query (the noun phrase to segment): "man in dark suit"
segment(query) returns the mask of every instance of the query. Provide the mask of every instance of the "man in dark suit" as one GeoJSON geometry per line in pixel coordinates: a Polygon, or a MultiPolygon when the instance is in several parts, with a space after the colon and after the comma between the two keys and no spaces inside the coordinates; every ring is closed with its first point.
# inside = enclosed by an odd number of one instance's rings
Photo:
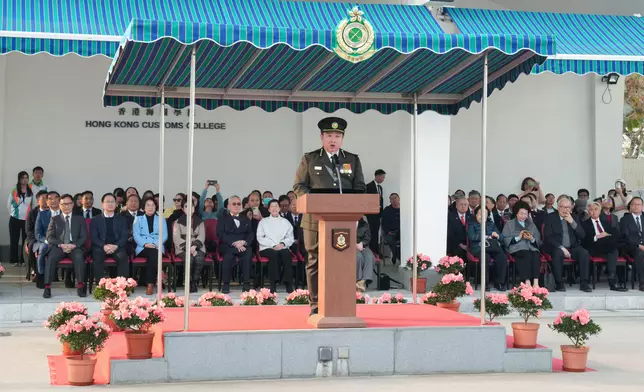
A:
{"type": "MultiPolygon", "coordinates": [[[[346,120],[335,117],[329,117],[321,120],[318,124],[322,144],[322,148],[308,153],[304,155],[297,170],[293,188],[298,197],[308,193],[313,189],[329,189],[338,190],[341,183],[343,190],[366,191],[361,163],[358,156],[341,149],[347,124],[346,120]]],[[[311,315],[318,313],[317,297],[318,293],[318,220],[308,213],[303,217],[301,225],[303,230],[305,246],[309,256],[307,266],[307,282],[310,295],[311,309],[311,315]]]]}
{"type": "Polygon", "coordinates": [[[90,227],[91,242],[94,274],[94,278],[98,283],[105,275],[105,260],[107,256],[111,258],[117,263],[117,276],[122,277],[129,277],[129,265],[128,256],[126,250],[127,241],[129,236],[127,219],[125,217],[115,214],[116,204],[116,199],[113,194],[107,192],[102,198],[103,214],[94,217],[91,222],[90,227]]]}
{"type": "MultiPolygon", "coordinates": [[[[44,285],[46,264],[46,257],[49,246],[47,242],[47,231],[52,217],[57,216],[61,214],[60,205],[60,195],[55,191],[49,191],[47,195],[47,208],[40,211],[37,218],[35,226],[35,242],[33,246],[33,252],[37,259],[37,271],[36,280],[37,288],[44,289],[44,285]]],[[[71,272],[68,272],[65,281],[66,288],[73,288],[74,286],[72,281],[71,272]]]]}
{"type": "Polygon", "coordinates": [[[278,200],[278,202],[280,209],[280,216],[286,219],[293,225],[293,216],[291,212],[291,202],[288,196],[286,195],[281,195],[278,200]]]}
{"type": "Polygon", "coordinates": [[[385,208],[382,213],[382,224],[383,238],[386,245],[388,245],[391,251],[391,258],[392,264],[396,264],[397,260],[400,261],[401,254],[400,249],[400,196],[396,193],[392,193],[389,197],[390,205],[385,208]]]}
{"type": "Polygon", "coordinates": [[[469,210],[469,200],[463,197],[456,200],[456,213],[448,213],[447,234],[447,254],[450,256],[457,256],[464,260],[467,258],[467,226],[471,216],[469,210]]]}
{"type": "Polygon", "coordinates": [[[27,236],[25,241],[28,254],[27,260],[28,259],[27,279],[30,279],[30,273],[34,270],[37,274],[37,265],[35,253],[33,248],[37,241],[35,236],[36,224],[39,212],[41,211],[48,210],[47,197],[48,192],[45,190],[40,190],[36,195],[37,205],[30,211],[26,221],[25,228],[26,234],[27,236]]]}
{"type": "Polygon", "coordinates": [[[380,210],[378,214],[367,214],[367,219],[371,232],[371,238],[369,247],[374,254],[380,254],[379,247],[379,234],[380,230],[382,213],[384,209],[383,193],[383,189],[381,185],[384,181],[386,177],[386,172],[381,169],[375,170],[374,180],[366,185],[366,193],[371,194],[379,194],[379,200],[380,210]]]}
{"type": "Polygon", "coordinates": [[[127,242],[125,248],[128,255],[132,257],[135,255],[136,244],[133,238],[133,226],[135,218],[145,214],[139,209],[140,201],[139,196],[135,194],[131,194],[127,199],[125,208],[121,210],[120,215],[124,217],[126,221],[128,233],[128,237],[127,242]]]}
{"type": "Polygon", "coordinates": [[[86,297],[85,276],[85,262],[84,258],[85,254],[83,247],[88,237],[88,231],[86,225],[85,220],[82,216],[72,215],[73,205],[73,196],[66,194],[61,197],[61,204],[62,214],[52,218],[47,231],[47,242],[49,246],[45,271],[45,289],[43,295],[44,298],[51,298],[51,283],[54,277],[58,263],[66,257],[70,258],[73,262],[75,274],[78,284],[77,292],[79,297],[86,297]]]}
{"type": "Polygon", "coordinates": [[[636,272],[639,282],[639,290],[644,292],[644,235],[642,230],[643,220],[642,211],[643,203],[641,197],[633,197],[627,206],[630,213],[626,213],[620,221],[620,228],[626,243],[629,253],[634,260],[635,274],[636,272]]]}
{"type": "Polygon", "coordinates": [[[592,256],[601,257],[606,259],[607,270],[609,275],[608,280],[611,291],[628,291],[625,286],[625,279],[621,278],[618,286],[617,281],[617,276],[616,272],[619,249],[623,241],[620,232],[618,228],[609,224],[607,220],[601,216],[601,205],[597,202],[592,202],[588,207],[588,212],[591,218],[581,223],[585,233],[582,244],[592,256]]]}
{"type": "Polygon", "coordinates": [[[219,250],[223,257],[222,269],[223,293],[229,293],[229,286],[232,275],[232,268],[236,258],[239,262],[242,273],[242,278],[243,290],[246,291],[250,288],[249,283],[251,266],[252,250],[252,243],[255,236],[252,229],[252,225],[248,217],[241,213],[242,206],[241,199],[237,196],[231,196],[228,205],[230,212],[224,215],[219,221],[217,225],[217,236],[220,242],[219,246],[219,250]]]}
{"type": "Polygon", "coordinates": [[[93,192],[86,190],[81,195],[81,201],[82,207],[75,207],[73,211],[73,215],[81,215],[86,219],[90,219],[101,214],[101,211],[93,206],[94,201],[93,192]]]}
{"type": "Polygon", "coordinates": [[[571,212],[572,204],[568,198],[561,198],[558,203],[558,209],[557,213],[553,213],[546,216],[544,226],[544,250],[552,257],[553,270],[556,286],[556,291],[566,291],[562,280],[564,259],[571,258],[577,261],[581,277],[580,290],[586,292],[593,292],[589,284],[590,264],[589,254],[587,250],[580,246],[579,242],[584,239],[585,233],[580,223],[574,219],[571,212]]]}
{"type": "MultiPolygon", "coordinates": [[[[301,226],[303,215],[297,212],[297,200],[296,198],[291,201],[289,208],[290,209],[289,213],[290,221],[293,226],[294,243],[290,247],[291,252],[296,255],[301,255],[304,261],[308,261],[308,252],[306,251],[303,238],[304,238],[303,230],[301,226]]],[[[306,278],[304,264],[298,262],[296,271],[297,275],[296,282],[303,282],[306,278]]]]}

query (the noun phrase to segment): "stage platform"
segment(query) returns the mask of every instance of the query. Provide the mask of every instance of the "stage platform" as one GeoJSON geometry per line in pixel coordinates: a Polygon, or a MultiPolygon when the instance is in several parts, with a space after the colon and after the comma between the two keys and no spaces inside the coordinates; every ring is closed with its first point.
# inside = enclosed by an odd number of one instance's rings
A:
{"type": "MultiPolygon", "coordinates": [[[[552,350],[545,348],[522,350],[509,348],[504,326],[481,326],[477,318],[427,305],[358,305],[358,315],[367,322],[368,328],[315,330],[306,323],[309,310],[307,306],[283,306],[192,308],[190,332],[182,332],[183,309],[168,309],[168,320],[157,328],[152,360],[125,360],[125,339],[122,333],[116,333],[109,340],[104,351],[100,353],[94,381],[100,384],[122,384],[251,379],[303,378],[329,376],[374,376],[412,374],[457,373],[548,372],[553,370],[552,350]],[[332,349],[331,361],[319,361],[318,352],[323,347],[332,349]]],[[[66,378],[64,357],[49,356],[52,385],[64,385],[66,378]]]]}

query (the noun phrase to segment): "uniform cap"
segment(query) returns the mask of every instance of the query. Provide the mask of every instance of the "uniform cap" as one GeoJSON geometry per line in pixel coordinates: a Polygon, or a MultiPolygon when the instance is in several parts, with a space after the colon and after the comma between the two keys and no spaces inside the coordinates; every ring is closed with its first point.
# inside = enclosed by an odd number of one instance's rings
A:
{"type": "Polygon", "coordinates": [[[321,132],[339,132],[344,134],[347,126],[347,122],[343,119],[338,117],[328,117],[319,121],[318,126],[321,132]]]}

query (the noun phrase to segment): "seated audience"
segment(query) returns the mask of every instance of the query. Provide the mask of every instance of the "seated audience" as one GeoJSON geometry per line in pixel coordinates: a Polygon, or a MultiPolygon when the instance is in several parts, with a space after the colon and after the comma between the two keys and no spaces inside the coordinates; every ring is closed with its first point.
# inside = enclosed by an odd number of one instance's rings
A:
{"type": "Polygon", "coordinates": [[[515,203],[520,200],[518,196],[514,194],[510,194],[509,196],[508,194],[508,212],[507,210],[508,216],[512,216],[513,215],[514,207],[515,203]]]}
{"type": "Polygon", "coordinates": [[[288,220],[292,225],[293,222],[293,217],[290,210],[291,210],[291,202],[287,195],[281,195],[278,200],[280,210],[279,215],[284,218],[288,220]]]}
{"type": "Polygon", "coordinates": [[[469,204],[468,199],[462,198],[456,201],[457,213],[448,213],[447,236],[447,254],[450,256],[457,256],[464,260],[467,260],[467,226],[471,216],[469,209],[469,204]]]}
{"type": "Polygon", "coordinates": [[[138,191],[137,188],[133,187],[129,187],[125,190],[125,194],[126,200],[130,197],[129,196],[133,194],[137,196],[140,196],[138,191]]]}
{"type": "MultiPolygon", "coordinates": [[[[166,224],[165,219],[158,216],[156,205],[153,198],[149,198],[144,201],[144,214],[135,218],[133,226],[133,235],[136,246],[135,253],[137,257],[146,259],[143,284],[147,284],[146,291],[146,295],[152,295],[157,278],[158,264],[159,228],[159,219],[164,226],[166,224]]],[[[162,243],[165,243],[168,237],[168,231],[163,229],[162,243]]],[[[165,249],[162,249],[163,253],[165,253],[165,249]]]]}
{"type": "Polygon", "coordinates": [[[75,276],[78,282],[77,293],[79,297],[86,297],[85,276],[85,251],[83,248],[88,237],[88,232],[85,220],[82,216],[72,214],[74,201],[71,195],[66,194],[61,197],[61,204],[62,214],[52,217],[47,230],[46,238],[48,245],[47,258],[45,266],[44,289],[43,298],[51,298],[51,284],[55,276],[58,263],[65,258],[70,258],[73,264],[75,276]]]}
{"type": "Polygon", "coordinates": [[[126,246],[126,251],[128,256],[132,257],[135,255],[136,243],[133,236],[133,228],[134,222],[137,216],[143,215],[143,212],[139,209],[140,201],[138,195],[131,193],[127,198],[125,207],[120,214],[126,219],[128,231],[128,240],[126,246]]]}
{"type": "Polygon", "coordinates": [[[213,219],[218,219],[218,217],[222,215],[223,211],[218,210],[218,206],[224,206],[223,198],[220,192],[220,187],[219,183],[211,185],[209,180],[205,187],[200,196],[199,203],[199,211],[202,221],[213,219]],[[212,199],[207,197],[208,190],[212,185],[215,188],[216,192],[212,199]]]}
{"type": "Polygon", "coordinates": [[[297,198],[297,197],[294,191],[290,190],[292,191],[287,192],[286,196],[287,195],[291,203],[293,203],[297,198]]]}
{"type": "Polygon", "coordinates": [[[619,219],[615,213],[614,215],[614,197],[609,196],[601,200],[601,205],[602,209],[601,212],[601,216],[604,217],[611,226],[619,227],[619,219]]]}
{"type": "Polygon", "coordinates": [[[548,214],[544,211],[539,209],[539,206],[535,194],[529,193],[521,198],[521,201],[523,201],[529,205],[531,209],[530,212],[530,218],[540,231],[543,226],[544,222],[548,214]]]}
{"type": "Polygon", "coordinates": [[[35,206],[31,209],[25,222],[26,240],[25,240],[28,256],[28,273],[37,272],[37,263],[34,246],[37,242],[35,234],[36,228],[36,224],[39,212],[42,211],[48,210],[47,199],[48,192],[45,190],[41,190],[36,193],[35,198],[37,202],[35,206]]]}
{"type": "Polygon", "coordinates": [[[469,209],[469,213],[472,215],[475,208],[479,206],[481,202],[481,195],[478,191],[474,190],[471,190],[468,195],[469,209]]]}
{"type": "Polygon", "coordinates": [[[496,226],[499,230],[500,233],[503,228],[504,222],[502,217],[499,213],[496,208],[496,204],[495,199],[489,196],[486,196],[486,208],[489,212],[487,215],[488,220],[496,226]]]}
{"type": "Polygon", "coordinates": [[[574,203],[574,208],[572,214],[574,218],[580,222],[587,220],[589,216],[588,214],[587,207],[589,200],[585,198],[578,198],[574,203]]]}
{"type": "Polygon", "coordinates": [[[374,277],[374,271],[375,257],[371,249],[369,248],[371,232],[368,222],[364,216],[357,222],[356,245],[356,289],[362,292],[366,291],[366,285],[373,281],[374,277]]]}
{"type": "Polygon", "coordinates": [[[280,209],[279,202],[274,199],[269,202],[269,208],[270,216],[261,220],[258,225],[257,232],[257,239],[259,246],[259,252],[262,257],[268,258],[268,266],[271,292],[275,292],[278,282],[283,282],[288,293],[293,292],[292,257],[289,248],[293,245],[294,241],[293,226],[288,220],[280,216],[280,209]]]}
{"type": "Polygon", "coordinates": [[[142,200],[153,199],[154,199],[154,192],[151,190],[146,190],[141,197],[142,200]]]}
{"type": "Polygon", "coordinates": [[[580,188],[577,192],[578,199],[584,200],[588,201],[590,199],[590,195],[588,190],[583,188],[581,190],[580,188]]]}
{"type": "Polygon", "coordinates": [[[515,218],[506,224],[503,231],[504,242],[509,254],[514,258],[520,281],[535,287],[539,286],[538,282],[540,273],[540,255],[539,248],[541,241],[540,231],[534,223],[529,218],[531,208],[527,203],[520,201],[514,205],[514,212],[515,218]]]}
{"type": "Polygon", "coordinates": [[[82,216],[86,219],[90,219],[101,214],[101,211],[93,206],[94,200],[93,192],[86,190],[81,195],[81,207],[75,208],[73,214],[82,216]]]}
{"type": "Polygon", "coordinates": [[[510,210],[508,206],[507,197],[503,194],[499,194],[496,199],[495,205],[497,213],[501,216],[500,217],[504,219],[504,222],[506,222],[510,219],[506,220],[506,215],[509,217],[511,214],[510,210]]]}
{"type": "Polygon", "coordinates": [[[527,177],[522,181],[521,188],[521,194],[517,197],[520,199],[527,194],[531,193],[534,195],[538,205],[541,205],[545,203],[545,199],[544,194],[541,188],[540,183],[531,177],[527,177]]]}
{"type": "Polygon", "coordinates": [[[73,198],[74,206],[74,210],[81,209],[82,209],[82,194],[80,193],[76,193],[73,198]]]}
{"type": "Polygon", "coordinates": [[[454,194],[450,196],[450,204],[448,208],[448,212],[456,212],[456,208],[455,204],[457,199],[466,197],[464,190],[458,189],[454,192],[454,194]]]}
{"type": "Polygon", "coordinates": [[[217,227],[217,235],[220,241],[219,249],[223,259],[222,267],[223,293],[229,293],[229,287],[232,276],[232,270],[235,259],[239,261],[242,274],[242,280],[243,290],[246,291],[250,288],[249,283],[250,277],[252,250],[251,245],[254,238],[254,232],[250,220],[243,214],[241,214],[241,199],[237,196],[233,196],[229,198],[229,207],[230,213],[226,213],[223,217],[219,219],[217,227]]]}
{"type": "Polygon", "coordinates": [[[102,214],[94,217],[91,221],[90,226],[91,248],[93,260],[94,279],[98,283],[105,275],[105,258],[112,258],[116,263],[117,276],[129,278],[130,274],[129,262],[126,247],[129,235],[128,224],[127,219],[120,215],[116,214],[116,199],[113,194],[107,193],[101,199],[103,210],[102,214]]]}
{"type": "Polygon", "coordinates": [[[297,205],[296,200],[290,204],[290,216],[292,217],[292,221],[294,237],[294,242],[290,249],[294,254],[298,254],[302,255],[303,260],[308,260],[308,252],[307,252],[303,242],[303,230],[301,227],[301,223],[303,215],[297,212],[297,205]]]}
{"type": "Polygon", "coordinates": [[[121,209],[125,208],[125,204],[126,200],[125,191],[123,188],[118,188],[114,189],[113,194],[116,199],[116,208],[115,213],[120,213],[121,209]]]}
{"type": "Polygon", "coordinates": [[[549,193],[545,196],[546,200],[545,205],[543,211],[547,214],[555,213],[558,211],[555,207],[555,196],[551,193],[549,193]]]}
{"type": "Polygon", "coordinates": [[[400,242],[400,198],[398,194],[392,193],[389,198],[391,204],[383,210],[381,228],[383,235],[384,242],[389,246],[392,254],[392,263],[394,264],[401,259],[400,242]]]}
{"type": "MultiPolygon", "coordinates": [[[[197,283],[205,264],[206,249],[205,244],[205,226],[200,217],[196,214],[197,210],[197,205],[193,202],[191,229],[192,233],[191,238],[191,244],[188,250],[190,253],[190,293],[197,292],[197,283]]],[[[182,208],[185,214],[179,218],[174,225],[173,230],[173,240],[175,253],[177,257],[185,262],[187,249],[186,244],[188,231],[187,228],[188,202],[185,198],[182,202],[182,208]]]]}
{"type": "MultiPolygon", "coordinates": [[[[47,251],[49,246],[47,242],[47,231],[52,217],[60,215],[60,195],[55,191],[51,191],[47,193],[47,204],[48,208],[41,210],[38,215],[36,222],[35,237],[36,241],[33,247],[33,254],[37,257],[36,280],[37,288],[44,288],[45,273],[46,267],[46,259],[47,251]]],[[[68,274],[69,278],[66,282],[66,287],[70,288],[73,287],[70,274],[68,274]]]]}
{"type": "Polygon", "coordinates": [[[585,234],[582,244],[591,256],[601,257],[606,259],[606,263],[608,274],[608,279],[610,290],[615,291],[627,291],[624,279],[622,275],[618,286],[618,281],[616,272],[619,249],[623,243],[619,229],[609,223],[605,218],[601,216],[601,208],[600,203],[592,202],[588,207],[590,218],[581,224],[585,234]]]}
{"type": "Polygon", "coordinates": [[[644,291],[644,235],[642,229],[642,209],[643,203],[641,198],[637,197],[633,197],[628,205],[629,214],[627,212],[620,221],[620,228],[625,240],[629,255],[634,259],[634,264],[635,272],[639,282],[639,291],[644,291]]]}
{"type": "Polygon", "coordinates": [[[186,199],[186,195],[183,193],[177,193],[175,197],[173,199],[173,206],[169,207],[164,210],[164,218],[168,219],[175,211],[180,210],[181,210],[181,205],[183,200],[186,199]]]}
{"type": "MultiPolygon", "coordinates": [[[[568,198],[561,198],[558,203],[558,213],[548,215],[545,220],[544,227],[544,250],[552,257],[553,270],[556,286],[556,291],[566,291],[562,280],[564,259],[574,259],[578,264],[581,277],[580,290],[586,292],[592,292],[589,282],[590,274],[590,263],[588,251],[578,244],[585,237],[585,233],[579,222],[573,218],[571,211],[572,204],[568,198]]],[[[572,273],[568,278],[570,283],[574,281],[574,276],[572,273]]]]}
{"type": "MultiPolygon", "coordinates": [[[[493,276],[494,286],[498,291],[505,291],[508,263],[505,252],[502,247],[503,236],[499,234],[500,232],[492,221],[486,221],[486,232],[484,236],[486,245],[486,252],[485,256],[486,264],[489,270],[493,260],[494,272],[493,276]]],[[[474,209],[474,215],[475,219],[470,219],[467,234],[469,241],[469,246],[471,254],[480,259],[481,255],[481,241],[482,234],[481,220],[483,220],[481,206],[474,209]]]]}

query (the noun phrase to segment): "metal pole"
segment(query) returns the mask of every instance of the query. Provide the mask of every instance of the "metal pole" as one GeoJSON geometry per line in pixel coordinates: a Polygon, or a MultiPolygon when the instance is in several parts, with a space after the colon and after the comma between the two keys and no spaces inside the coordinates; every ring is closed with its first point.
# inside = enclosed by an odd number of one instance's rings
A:
{"type": "Polygon", "coordinates": [[[184,281],[184,294],[185,298],[184,315],[184,331],[188,331],[189,325],[190,283],[190,265],[191,255],[190,250],[192,239],[192,215],[193,211],[192,194],[193,154],[194,156],[194,131],[195,109],[196,59],[196,48],[194,45],[191,52],[190,85],[189,143],[188,180],[188,189],[187,194],[188,202],[186,203],[187,209],[187,222],[186,245],[186,250],[184,258],[184,270],[185,274],[184,281]]]}
{"type": "Polygon", "coordinates": [[[418,111],[417,102],[417,94],[414,94],[413,114],[412,133],[412,236],[413,268],[412,291],[413,304],[417,304],[417,280],[418,276],[417,269],[417,219],[417,150],[417,115],[418,111]]]}
{"type": "Polygon", "coordinates": [[[159,209],[158,214],[159,240],[157,248],[158,250],[158,261],[157,284],[157,300],[160,301],[163,293],[162,280],[162,267],[164,243],[163,242],[163,234],[166,229],[165,225],[163,223],[163,210],[164,202],[163,204],[164,192],[164,168],[165,120],[164,108],[165,102],[165,91],[164,87],[161,87],[161,95],[160,138],[159,172],[159,209]]]}
{"type": "Polygon", "coordinates": [[[484,58],[483,88],[482,103],[482,126],[481,149],[481,210],[482,214],[481,221],[481,253],[480,257],[481,275],[481,300],[480,312],[481,324],[485,324],[485,315],[486,269],[486,249],[485,245],[486,237],[487,212],[485,207],[486,203],[486,160],[487,116],[488,77],[488,54],[486,51],[484,58]]]}

